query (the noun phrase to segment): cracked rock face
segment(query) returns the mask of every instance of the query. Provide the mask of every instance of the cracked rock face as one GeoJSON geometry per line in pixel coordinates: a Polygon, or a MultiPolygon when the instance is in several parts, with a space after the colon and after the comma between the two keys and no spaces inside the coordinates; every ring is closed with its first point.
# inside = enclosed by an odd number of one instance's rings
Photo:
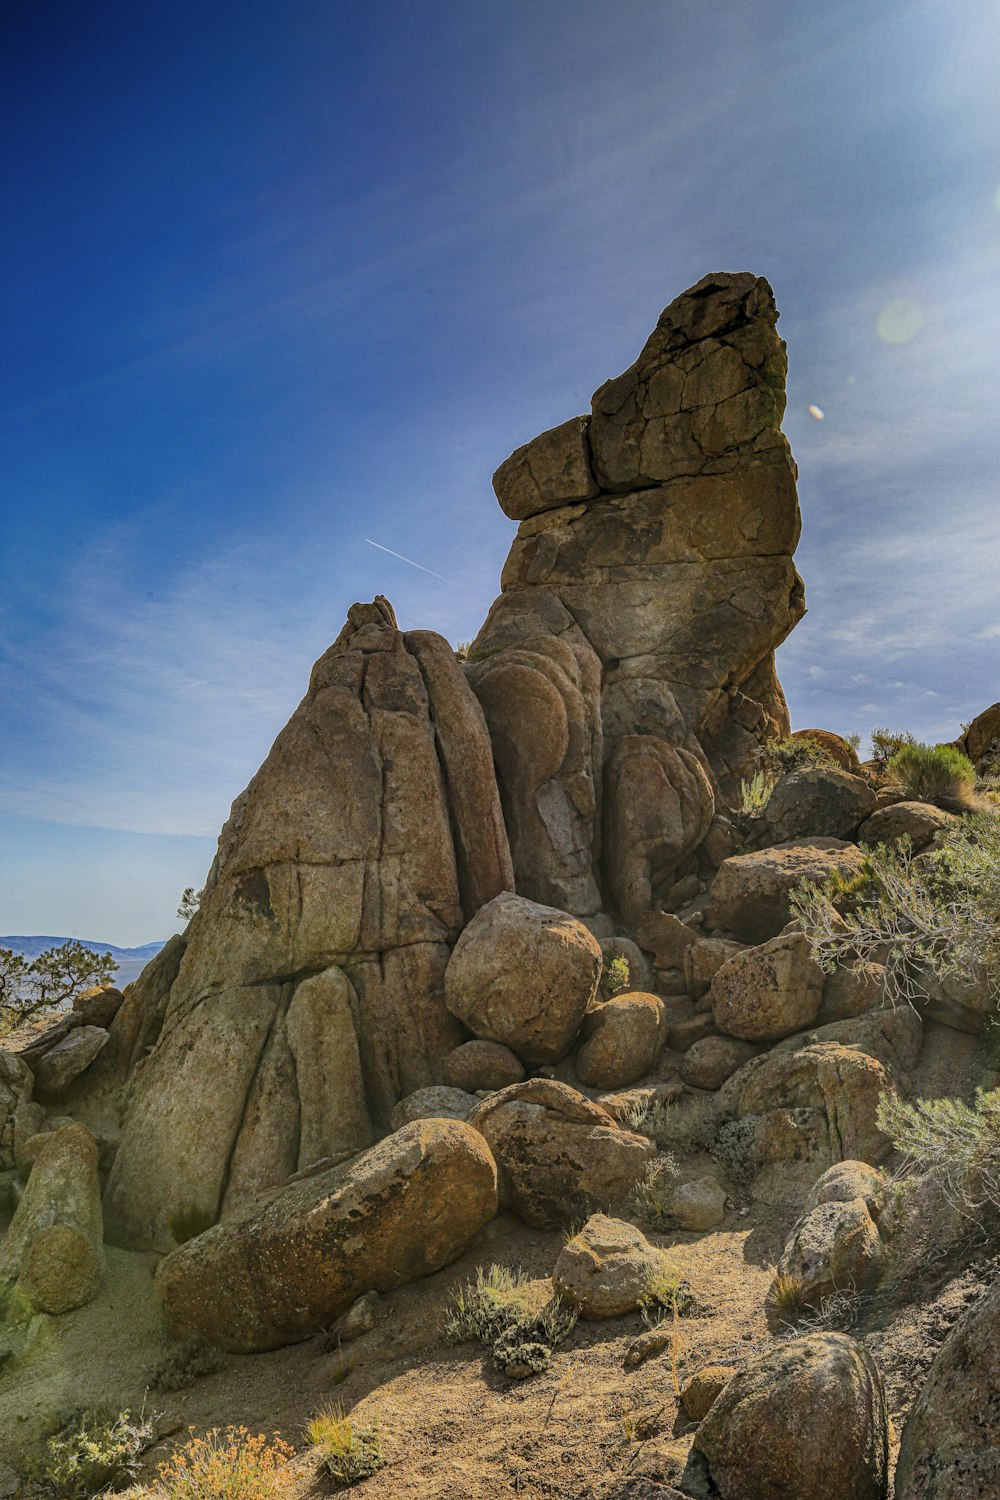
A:
{"type": "Polygon", "coordinates": [[[629,919],[655,902],[703,840],[711,824],[717,791],[731,793],[762,737],[789,730],[772,654],[804,612],[803,591],[791,559],[800,530],[794,463],[779,426],[784,407],[785,354],[770,286],[750,274],[708,276],[666,309],[634,366],[595,393],[591,416],[572,419],[516,451],[493,478],[502,509],[521,523],[503,572],[502,591],[470,653],[472,684],[483,705],[493,741],[519,892],[584,916],[612,904],[629,919]]]}
{"type": "Polygon", "coordinates": [[[443,979],[451,945],[478,908],[514,883],[484,718],[446,641],[430,632],[400,633],[387,601],[353,606],[342,635],[314,667],[308,693],[233,810],[178,967],[169,975],[150,965],[130,997],[136,1035],[122,1139],[106,1195],[111,1232],[125,1243],[171,1247],[170,1219],[192,1207],[213,1218],[235,1211],[261,1191],[325,1158],[336,1160],[371,1145],[400,1099],[437,1081],[437,1063],[465,1037],[444,1004],[443,979]]]}

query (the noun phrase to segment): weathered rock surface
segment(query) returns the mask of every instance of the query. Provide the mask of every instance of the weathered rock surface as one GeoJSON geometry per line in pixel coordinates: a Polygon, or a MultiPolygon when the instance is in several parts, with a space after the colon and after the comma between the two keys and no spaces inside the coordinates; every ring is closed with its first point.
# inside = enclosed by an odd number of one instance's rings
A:
{"type": "Polygon", "coordinates": [[[860,844],[873,847],[879,844],[891,844],[906,836],[915,852],[925,848],[935,836],[956,821],[956,815],[926,802],[898,801],[891,805],[879,808],[863,821],[857,832],[857,839],[860,844]]]}
{"type": "Polygon", "coordinates": [[[830,1041],[784,1049],[785,1044],[750,1061],[727,1081],[717,1095],[721,1115],[739,1127],[747,1154],[756,1164],[755,1194],[766,1200],[794,1203],[825,1169],[841,1160],[864,1160],[876,1163],[887,1155],[890,1144],[878,1128],[876,1118],[879,1094],[891,1084],[890,1074],[878,1059],[853,1047],[830,1041]]]}
{"type": "Polygon", "coordinates": [[[723,1033],[751,1042],[774,1041],[804,1029],[814,1021],[820,1008],[825,975],[811,957],[809,942],[802,933],[788,933],[735,955],[718,970],[711,984],[712,1013],[716,1024],[723,1033]]]}
{"type": "Polygon", "coordinates": [[[855,967],[841,966],[825,977],[821,1004],[816,1020],[821,1025],[855,1017],[883,1005],[885,970],[882,964],[864,963],[855,967]]]}
{"type": "MultiPolygon", "coordinates": [[[[777,1275],[796,1279],[802,1306],[819,1309],[824,1300],[838,1294],[860,1293],[869,1289],[877,1279],[885,1258],[884,1249],[873,1212],[877,1213],[878,1197],[870,1194],[866,1196],[823,1198],[807,1210],[787,1241],[777,1267],[777,1275]]],[[[769,1323],[774,1327],[781,1325],[781,1311],[769,1300],[766,1309],[769,1323]]]]}
{"type": "Polygon", "coordinates": [[[505,892],[481,908],[458,940],[445,972],[445,1000],[449,1010],[480,1038],[508,1045],[524,1063],[535,1064],[554,1062],[567,1052],[597,991],[604,964],[600,944],[581,922],[563,912],[505,892]]]}
{"type": "Polygon", "coordinates": [[[681,1405],[689,1420],[700,1423],[705,1417],[736,1371],[734,1366],[705,1366],[689,1378],[682,1387],[680,1399],[681,1405]]]}
{"type": "Polygon", "coordinates": [[[956,743],[957,747],[971,760],[978,770],[984,769],[985,760],[991,752],[995,752],[1000,739],[1000,702],[992,705],[974,718],[956,743]]]}
{"type": "Polygon", "coordinates": [[[169,1332],[180,1339],[200,1334],[221,1347],[240,1352],[266,1350],[303,1339],[331,1323],[368,1290],[384,1292],[436,1271],[453,1260],[496,1211],[496,1167],[480,1133],[458,1120],[432,1120],[410,1124],[346,1164],[279,1188],[263,1205],[252,1206],[173,1251],[157,1267],[156,1282],[169,1332]]]}
{"type": "Polygon", "coordinates": [[[636,938],[640,947],[654,954],[654,963],[657,968],[683,967],[685,950],[694,943],[698,935],[695,929],[685,923],[673,913],[662,911],[649,911],[640,918],[636,930],[636,938]]]}
{"type": "Polygon", "coordinates": [[[18,1114],[30,1105],[33,1088],[33,1074],[24,1060],[17,1054],[9,1052],[0,1052],[0,1170],[9,1170],[15,1166],[15,1142],[18,1114]]]}
{"type": "Polygon", "coordinates": [[[651,1140],[621,1128],[607,1110],[562,1083],[543,1079],[530,1079],[501,1091],[482,1103],[470,1118],[470,1124],[483,1134],[497,1165],[500,1201],[533,1227],[557,1228],[595,1210],[612,1209],[624,1203],[657,1152],[651,1140]]]}
{"type": "Polygon", "coordinates": [[[316,1158],[366,1146],[401,1097],[436,1082],[441,1061],[464,1037],[443,1001],[449,946],[478,908],[514,883],[483,714],[447,642],[428,632],[400,633],[386,601],[352,606],[344,631],[313,669],[309,690],[226,823],[201,903],[178,953],[146,969],[114,1022],[130,1035],[128,1108],[105,1202],[111,1235],[128,1244],[168,1246],[171,1214],[195,1205],[214,1215],[230,1212],[316,1158]]]}
{"type": "Polygon", "coordinates": [[[445,1086],[433,1086],[417,1091],[403,1099],[393,1109],[391,1120],[393,1130],[398,1130],[405,1125],[423,1119],[448,1118],[466,1120],[480,1102],[476,1096],[461,1089],[445,1086]]]}
{"type": "Polygon", "coordinates": [[[742,951],[741,944],[722,938],[699,938],[684,952],[684,976],[688,992],[694,1000],[708,992],[716,975],[727,962],[742,951]]]}
{"type": "Polygon", "coordinates": [[[103,1231],[96,1139],[82,1124],[72,1123],[34,1138],[27,1152],[32,1163],[27,1185],[8,1229],[0,1243],[0,1289],[6,1289],[23,1309],[60,1314],[82,1306],[97,1294],[104,1268],[103,1231]]]}
{"type": "Polygon", "coordinates": [[[767,837],[758,841],[770,844],[781,844],[816,836],[848,839],[853,837],[861,823],[875,811],[876,794],[864,779],[839,769],[810,768],[791,772],[780,778],[770,795],[762,817],[767,837]]]}
{"type": "Polygon", "coordinates": [[[888,1416],[882,1379],[868,1352],[844,1334],[820,1333],[793,1339],[749,1361],[726,1385],[697,1431],[684,1485],[694,1495],[713,1495],[722,1500],[885,1500],[888,1495],[888,1416]]]}
{"type": "Polygon", "coordinates": [[[726,1036],[708,1036],[694,1043],[682,1056],[679,1069],[681,1079],[691,1087],[708,1090],[717,1090],[734,1073],[754,1056],[757,1049],[750,1043],[726,1036]]]}
{"type": "Polygon", "coordinates": [[[589,417],[576,417],[542,434],[514,452],[493,475],[493,486],[504,513],[513,520],[520,520],[575,501],[585,501],[600,495],[600,489],[591,473],[588,437],[589,417]]]}
{"type": "Polygon", "coordinates": [[[831,838],[818,837],[807,842],[790,843],[731,857],[722,864],[712,884],[707,919],[711,924],[732,931],[741,942],[760,943],[778,935],[790,920],[789,895],[802,879],[819,882],[836,869],[847,875],[861,871],[862,853],[855,845],[831,838]]]}
{"type": "Polygon", "coordinates": [[[445,1058],[442,1069],[443,1082],[454,1088],[474,1093],[480,1090],[495,1091],[521,1081],[525,1074],[523,1065],[511,1049],[498,1042],[474,1040],[459,1046],[445,1058]]]}
{"type": "Polygon", "coordinates": [[[895,1479],[895,1500],[963,1500],[1000,1494],[1000,1340],[996,1337],[1000,1315],[1000,1282],[994,1282],[954,1325],[937,1354],[903,1428],[895,1479]]]}
{"type": "Polygon", "coordinates": [[[665,1265],[664,1253],[650,1244],[641,1231],[632,1225],[602,1214],[591,1215],[581,1230],[567,1242],[557,1259],[553,1274],[554,1291],[586,1320],[619,1316],[632,1311],[648,1298],[657,1276],[662,1276],[665,1265]]]}
{"type": "Polygon", "coordinates": [[[59,1094],[92,1063],[109,1039],[108,1031],[99,1026],[85,1025],[73,1029],[61,1040],[32,1062],[36,1089],[41,1094],[59,1094]]]}
{"type": "Polygon", "coordinates": [[[72,1011],[79,1017],[81,1026],[95,1026],[107,1029],[114,1019],[124,1000],[123,992],[113,985],[89,987],[74,997],[72,1003],[72,1011]]]}
{"type": "Polygon", "coordinates": [[[726,1209],[726,1193],[715,1176],[708,1174],[700,1178],[680,1184],[670,1193],[668,1200],[668,1212],[680,1229],[702,1232],[716,1227],[724,1220],[726,1209]]]}
{"type": "Polygon", "coordinates": [[[774,672],[773,651],[803,613],[802,587],[790,560],[800,531],[793,463],[780,431],[786,363],[770,287],[751,275],[709,276],[668,307],[633,367],[595,393],[591,418],[575,418],[518,450],[498,471],[494,485],[504,510],[522,521],[502,576],[502,591],[470,653],[470,678],[490,726],[520,892],[584,916],[612,903],[629,919],[656,905],[712,826],[717,786],[731,794],[764,737],[787,732],[787,712],[774,672]]]}
{"type": "Polygon", "coordinates": [[[576,1054],[575,1067],[578,1078],[587,1086],[606,1089],[622,1088],[646,1075],[654,1066],[665,1037],[665,1013],[663,1001],[653,994],[626,992],[595,1005],[585,1016],[582,1030],[585,1039],[576,1054]]]}

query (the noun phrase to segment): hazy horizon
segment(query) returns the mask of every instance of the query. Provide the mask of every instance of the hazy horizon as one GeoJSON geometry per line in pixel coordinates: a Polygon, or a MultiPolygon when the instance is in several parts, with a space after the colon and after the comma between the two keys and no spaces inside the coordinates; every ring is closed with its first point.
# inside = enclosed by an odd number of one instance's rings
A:
{"type": "Polygon", "coordinates": [[[3,261],[9,355],[0,372],[4,510],[2,679],[5,708],[0,928],[88,936],[124,947],[168,937],[183,887],[202,885],[231,802],[260,764],[354,600],[387,594],[404,627],[433,628],[455,643],[474,636],[493,598],[514,529],[491,496],[490,473],[517,445],[588,407],[591,391],[632,362],[665,303],[710,270],[751,270],[773,283],[791,363],[785,429],[799,465],[804,531],[797,557],[810,611],[778,656],[794,724],[867,734],[876,723],[943,740],[999,696],[995,393],[1000,311],[993,296],[1000,234],[1000,120],[995,105],[1000,33],[982,8],[911,0],[808,9],[787,1],[600,5],[587,0],[495,6],[325,3],[83,7],[13,0],[0,19],[6,119],[3,261]]]}

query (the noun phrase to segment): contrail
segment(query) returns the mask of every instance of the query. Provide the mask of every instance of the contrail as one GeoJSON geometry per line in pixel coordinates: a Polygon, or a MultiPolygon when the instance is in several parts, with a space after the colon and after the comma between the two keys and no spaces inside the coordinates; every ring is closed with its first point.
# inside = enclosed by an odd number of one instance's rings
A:
{"type": "Polygon", "coordinates": [[[451,585],[452,581],[435,572],[387,547],[368,538],[363,538],[367,543],[385,552],[434,577],[447,584],[451,585]]]}

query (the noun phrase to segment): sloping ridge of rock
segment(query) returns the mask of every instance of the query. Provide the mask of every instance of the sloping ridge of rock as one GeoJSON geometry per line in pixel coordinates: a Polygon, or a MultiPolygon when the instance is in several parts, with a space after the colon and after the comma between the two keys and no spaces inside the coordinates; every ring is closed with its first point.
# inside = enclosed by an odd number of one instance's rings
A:
{"type": "Polygon", "coordinates": [[[452,943],[481,905],[515,884],[484,717],[447,642],[429,631],[400,632],[387,600],[352,607],[342,633],[313,669],[309,690],[251,783],[232,806],[198,912],[185,935],[146,970],[123,1009],[117,1053],[127,1080],[122,1136],[104,1199],[110,1236],[123,1243],[170,1248],[178,1215],[216,1219],[320,1160],[336,1161],[367,1147],[386,1129],[397,1100],[437,1081],[438,1063],[466,1034],[444,1006],[443,976],[452,943]]]}
{"type": "Polygon", "coordinates": [[[633,367],[595,392],[590,415],[572,419],[516,451],[493,476],[503,511],[521,523],[503,571],[502,590],[470,652],[472,684],[482,704],[492,737],[519,894],[582,916],[610,907],[629,920],[650,907],[690,861],[710,828],[719,792],[732,795],[763,739],[788,732],[788,715],[774,668],[774,651],[804,613],[804,589],[791,560],[800,532],[795,465],[781,430],[787,363],[771,287],[746,273],[709,275],[668,306],[633,367]]]}

